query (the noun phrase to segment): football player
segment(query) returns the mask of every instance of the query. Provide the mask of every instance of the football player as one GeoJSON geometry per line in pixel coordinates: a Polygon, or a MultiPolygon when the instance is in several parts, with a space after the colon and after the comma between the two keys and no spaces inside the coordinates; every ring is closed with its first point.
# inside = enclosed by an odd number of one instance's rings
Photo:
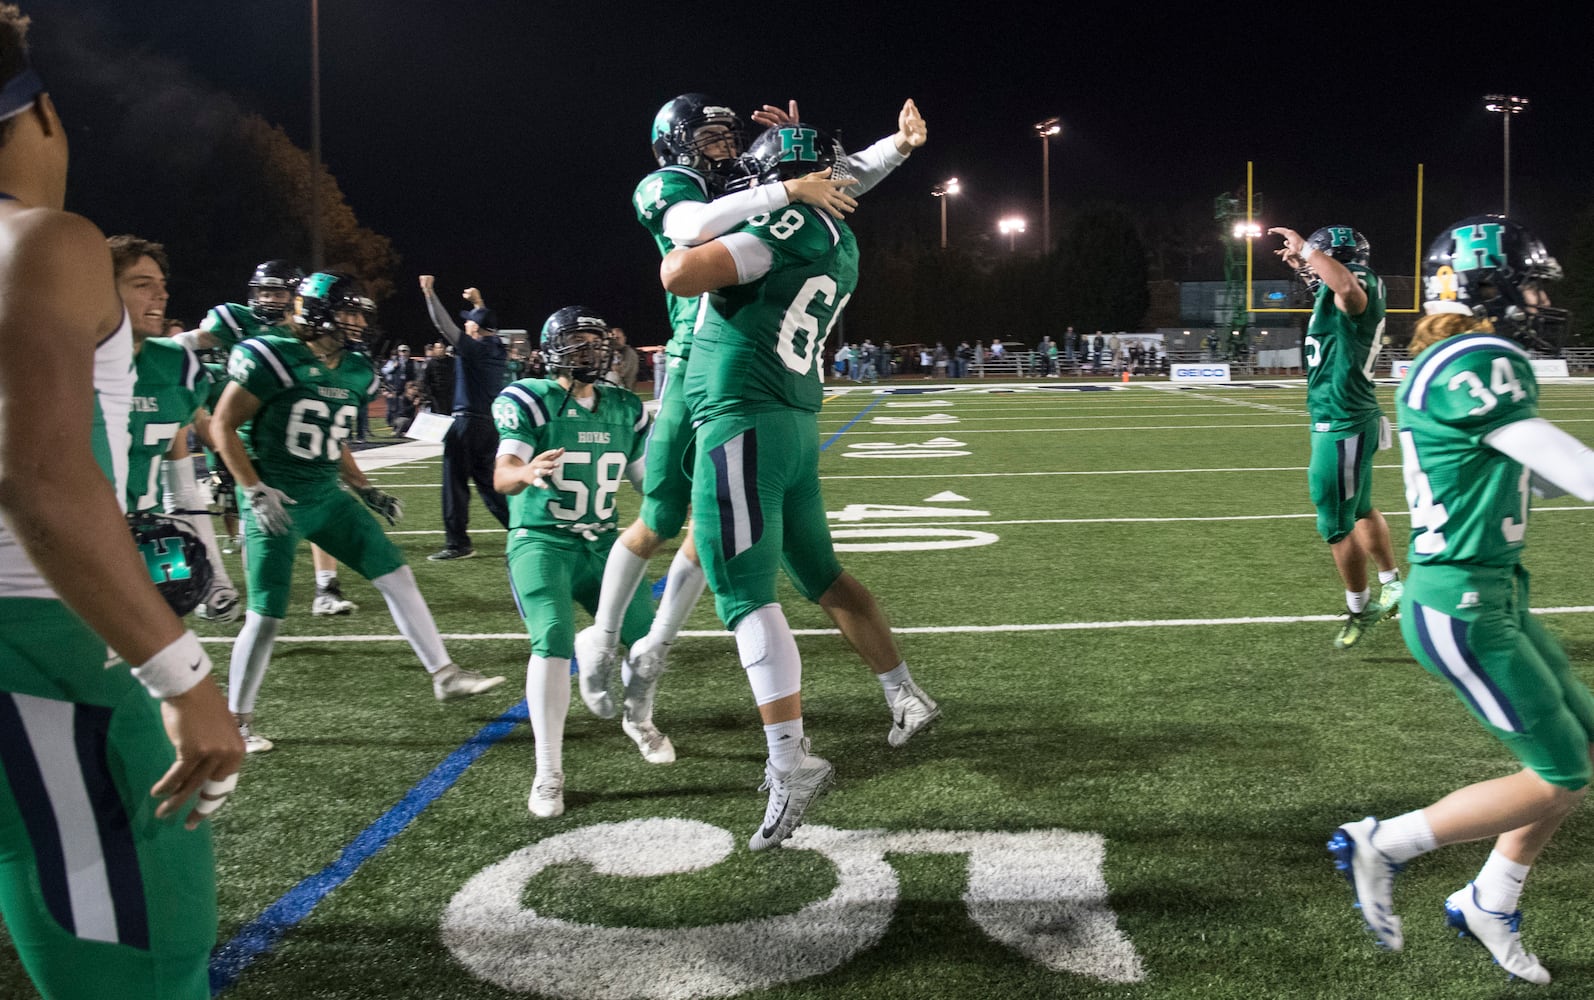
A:
{"type": "MultiPolygon", "coordinates": [[[[532,642],[526,682],[527,702],[535,738],[536,772],[528,802],[530,813],[544,819],[564,811],[563,731],[570,700],[570,662],[574,643],[573,601],[594,610],[602,582],[605,561],[617,535],[615,496],[623,476],[639,487],[646,416],[639,398],[626,389],[601,381],[610,366],[613,346],[609,325],[591,309],[575,305],[555,311],[542,327],[540,343],[553,379],[521,379],[503,389],[491,406],[500,440],[494,470],[494,487],[508,498],[510,521],[507,555],[513,595],[532,642]]],[[[673,745],[652,723],[651,679],[637,675],[626,665],[627,711],[622,727],[651,764],[675,760],[673,745]]],[[[636,593],[625,610],[621,636],[631,643],[646,633],[654,613],[650,597],[636,593]]]]}
{"type": "MultiPolygon", "coordinates": [[[[287,334],[288,312],[292,295],[304,275],[300,268],[286,260],[274,259],[258,263],[249,280],[247,304],[223,303],[208,311],[199,328],[172,338],[196,351],[217,348],[228,352],[242,340],[266,334],[287,334]]],[[[317,589],[312,604],[312,614],[318,616],[347,615],[359,609],[357,604],[344,598],[338,576],[337,561],[319,546],[311,543],[311,553],[317,589]]]]}
{"type": "Polygon", "coordinates": [[[168,259],[161,244],[122,234],[108,240],[120,296],[129,313],[133,327],[136,381],[130,424],[131,441],[126,506],[129,513],[147,513],[162,505],[167,512],[181,518],[203,541],[212,573],[210,586],[195,612],[204,620],[234,622],[240,614],[239,596],[222,560],[209,514],[199,508],[198,488],[186,437],[191,424],[207,435],[209,414],[204,404],[209,377],[192,350],[159,335],[164,328],[164,310],[167,299],[168,259]]]}
{"type": "MultiPolygon", "coordinates": [[[[752,215],[777,211],[793,204],[808,204],[839,220],[857,206],[854,196],[869,190],[927,141],[927,127],[911,98],[899,111],[897,132],[828,168],[724,193],[741,147],[741,120],[729,109],[700,94],[685,94],[665,104],[654,119],[653,150],[661,168],[644,178],[632,197],[638,220],[653,237],[660,253],[701,244],[736,227],[752,215]]],[[[607,718],[615,712],[608,691],[619,635],[620,617],[644,576],[648,559],[685,525],[691,494],[688,448],[693,436],[680,386],[671,391],[671,376],[685,372],[702,301],[666,293],[673,334],[654,390],[661,403],[649,435],[641,512],[612,549],[594,625],[578,634],[576,644],[583,700],[594,713],[607,718]]],[[[655,678],[664,672],[670,647],[703,590],[704,579],[690,534],[671,563],[653,629],[627,652],[634,671],[655,678]]],[[[826,594],[821,604],[878,677],[894,677],[902,664],[882,615],[867,591],[849,577],[835,592],[826,594]]],[[[911,687],[898,718],[894,698],[904,690],[898,683],[882,680],[894,716],[889,742],[899,746],[935,718],[939,709],[923,692],[911,687]]],[[[770,126],[798,120],[794,101],[785,114],[768,104],[752,117],[770,126]]]]}
{"type": "MultiPolygon", "coordinates": [[[[764,822],[748,843],[752,850],[767,849],[786,839],[831,780],[832,765],[809,751],[801,710],[801,664],[794,638],[775,596],[775,579],[783,566],[800,593],[831,611],[850,639],[862,634],[890,650],[860,649],[867,663],[890,658],[895,666],[879,677],[900,720],[910,697],[932,714],[937,707],[914,685],[871,594],[841,569],[834,553],[818,478],[821,342],[850,297],[857,275],[857,243],[846,224],[804,204],[752,216],[741,229],[697,247],[672,249],[661,263],[661,284],[680,297],[705,296],[685,380],[685,398],[696,433],[691,495],[702,566],[723,623],[732,630],[763,722],[769,755],[764,786],[770,792],[764,822]]],[[[767,129],[745,156],[749,183],[761,186],[836,167],[844,156],[833,136],[799,122],[767,129]]]]}
{"type": "Polygon", "coordinates": [[[158,593],[122,516],[133,387],[133,334],[117,290],[105,237],[91,222],[63,211],[68,155],[65,129],[39,75],[27,62],[26,17],[7,3],[0,6],[0,623],[0,911],[27,974],[45,997],[203,1000],[209,996],[208,964],[217,929],[215,866],[207,817],[233,789],[243,750],[203,648],[158,593]]]}
{"type": "Polygon", "coordinates": [[[1494,850],[1475,878],[1444,901],[1448,924],[1480,941],[1508,973],[1542,985],[1551,975],[1520,943],[1518,899],[1530,867],[1589,785],[1594,747],[1594,696],[1569,663],[1564,649],[1530,614],[1529,574],[1521,567],[1531,495],[1572,495],[1594,502],[1594,451],[1538,415],[1538,387],[1525,345],[1553,341],[1567,314],[1550,306],[1549,284],[1561,277],[1561,267],[1532,233],[1503,216],[1475,216],[1453,223],[1432,244],[1423,265],[1424,311],[1409,348],[1415,360],[1397,391],[1397,415],[1412,528],[1402,630],[1408,648],[1427,670],[1448,683],[1474,718],[1522,763],[1522,771],[1462,788],[1425,808],[1389,819],[1366,818],[1339,828],[1328,847],[1355,890],[1362,914],[1381,945],[1399,951],[1403,942],[1400,919],[1392,910],[1393,877],[1409,860],[1444,845],[1495,837],[1494,850]]]}
{"type": "Polygon", "coordinates": [[[399,549],[361,506],[361,502],[392,524],[403,514],[399,500],[370,485],[345,443],[353,429],[357,410],[375,394],[378,379],[370,356],[345,349],[348,337],[363,330],[374,308],[353,277],[335,272],[318,272],[305,278],[293,295],[290,335],[264,334],[240,341],[229,356],[229,384],[212,419],[217,448],[236,479],[245,532],[248,611],[231,656],[229,702],[250,752],[269,751],[274,744],[252,729],[257,697],[269,663],[273,641],[286,611],[297,542],[306,537],[371,581],[384,598],[397,625],[431,675],[437,700],[449,700],[486,692],[504,681],[460,668],[448,657],[430,612],[399,549]],[[359,499],[339,489],[340,479],[359,499]]]}
{"type": "Polygon", "coordinates": [[[1370,499],[1374,452],[1391,446],[1390,429],[1376,399],[1372,372],[1383,341],[1386,308],[1384,283],[1368,266],[1371,246],[1363,235],[1349,226],[1323,226],[1304,239],[1294,230],[1277,226],[1268,232],[1284,237],[1284,247],[1275,253],[1300,276],[1315,297],[1305,342],[1310,428],[1309,486],[1320,535],[1328,544],[1345,588],[1346,620],[1334,639],[1334,648],[1345,649],[1355,645],[1372,625],[1397,613],[1402,587],[1386,520],[1370,499]],[[1367,577],[1369,559],[1376,565],[1381,586],[1378,601],[1372,602],[1367,577]]]}

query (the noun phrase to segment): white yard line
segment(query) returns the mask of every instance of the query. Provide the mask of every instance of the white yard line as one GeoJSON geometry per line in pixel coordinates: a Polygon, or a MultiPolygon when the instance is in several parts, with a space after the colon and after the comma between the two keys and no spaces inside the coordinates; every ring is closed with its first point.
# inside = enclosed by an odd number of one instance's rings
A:
{"type": "MultiPolygon", "coordinates": [[[[930,626],[892,627],[896,634],[982,634],[1137,629],[1154,628],[1317,623],[1337,621],[1342,615],[1298,615],[1215,618],[1189,618],[1024,624],[930,626]]],[[[365,643],[406,641],[398,634],[366,635],[303,636],[278,636],[275,641],[282,643],[365,643]]],[[[449,641],[486,641],[525,640],[525,632],[498,633],[443,633],[442,638],[449,641]]],[[[1594,606],[1567,606],[1531,609],[1535,615],[1594,614],[1594,606]]],[[[731,633],[720,630],[687,630],[680,633],[683,638],[731,638],[731,633]]],[[[836,629],[793,629],[795,635],[805,637],[836,636],[841,633],[836,629]]],[[[231,644],[234,640],[229,637],[207,637],[200,641],[209,644],[231,644]]]]}

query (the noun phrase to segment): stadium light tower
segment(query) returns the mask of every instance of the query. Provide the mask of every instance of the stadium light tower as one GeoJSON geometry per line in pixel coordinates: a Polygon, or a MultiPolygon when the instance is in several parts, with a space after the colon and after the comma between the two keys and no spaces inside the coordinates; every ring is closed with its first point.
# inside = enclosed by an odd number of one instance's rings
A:
{"type": "Polygon", "coordinates": [[[1513,117],[1526,111],[1530,103],[1528,99],[1517,96],[1495,94],[1484,97],[1486,111],[1500,114],[1503,120],[1504,166],[1503,215],[1510,216],[1510,122],[1513,117]]]}
{"type": "Polygon", "coordinates": [[[1036,123],[1032,127],[1037,137],[1041,140],[1043,151],[1042,220],[1042,256],[1051,254],[1049,192],[1049,151],[1052,139],[1062,133],[1062,125],[1059,117],[1050,117],[1036,123]]]}
{"type": "Polygon", "coordinates": [[[1026,231],[1027,226],[1024,217],[1010,216],[999,219],[998,226],[1000,233],[1008,236],[1009,247],[1010,253],[1015,251],[1015,243],[1016,235],[1026,231]]]}
{"type": "Polygon", "coordinates": [[[954,177],[932,188],[932,195],[940,201],[940,211],[941,233],[940,246],[942,250],[948,249],[947,214],[947,197],[960,193],[960,184],[958,178],[954,177]]]}

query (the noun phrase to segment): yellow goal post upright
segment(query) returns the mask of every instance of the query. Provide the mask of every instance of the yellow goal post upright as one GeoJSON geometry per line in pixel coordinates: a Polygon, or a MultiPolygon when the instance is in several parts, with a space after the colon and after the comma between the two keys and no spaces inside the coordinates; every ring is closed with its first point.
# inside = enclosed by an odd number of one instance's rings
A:
{"type": "MultiPolygon", "coordinates": [[[[1423,199],[1424,165],[1417,164],[1412,305],[1408,308],[1387,308],[1386,314],[1420,314],[1422,262],[1424,249],[1422,230],[1423,222],[1423,199]]],[[[1257,307],[1254,302],[1254,247],[1256,238],[1247,239],[1245,289],[1247,310],[1252,313],[1311,314],[1311,308],[1277,307],[1257,307]]],[[[1254,161],[1247,161],[1246,220],[1248,227],[1258,222],[1254,216],[1255,197],[1254,190],[1254,161]]]]}

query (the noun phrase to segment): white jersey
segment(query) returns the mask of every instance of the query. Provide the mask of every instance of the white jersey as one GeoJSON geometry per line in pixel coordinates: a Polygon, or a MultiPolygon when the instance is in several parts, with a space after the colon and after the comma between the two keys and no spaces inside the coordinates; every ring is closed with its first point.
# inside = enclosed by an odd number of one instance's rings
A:
{"type": "MultiPolygon", "coordinates": [[[[93,378],[97,409],[103,421],[114,489],[119,505],[125,503],[128,457],[131,444],[129,425],[135,381],[132,329],[125,310],[122,323],[96,347],[93,378]]],[[[57,595],[44,581],[7,525],[0,518],[0,598],[32,598],[55,599],[57,595]]]]}

